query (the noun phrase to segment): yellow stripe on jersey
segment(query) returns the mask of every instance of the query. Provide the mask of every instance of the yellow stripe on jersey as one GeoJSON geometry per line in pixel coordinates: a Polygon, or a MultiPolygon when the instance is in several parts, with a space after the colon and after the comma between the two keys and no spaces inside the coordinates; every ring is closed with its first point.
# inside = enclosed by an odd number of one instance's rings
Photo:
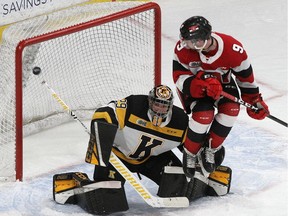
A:
{"type": "Polygon", "coordinates": [[[100,119],[105,119],[108,123],[112,123],[112,120],[108,112],[95,112],[92,118],[93,120],[100,119]]]}
{"type": "Polygon", "coordinates": [[[183,143],[184,143],[187,135],[188,130],[186,128],[185,133],[183,137],[182,142],[183,143]]]}
{"type": "Polygon", "coordinates": [[[131,114],[128,120],[130,122],[136,125],[141,126],[145,128],[153,130],[158,132],[164,134],[176,137],[182,137],[184,131],[180,129],[176,129],[168,127],[157,127],[153,125],[150,121],[146,121],[146,120],[132,114],[131,114]]]}

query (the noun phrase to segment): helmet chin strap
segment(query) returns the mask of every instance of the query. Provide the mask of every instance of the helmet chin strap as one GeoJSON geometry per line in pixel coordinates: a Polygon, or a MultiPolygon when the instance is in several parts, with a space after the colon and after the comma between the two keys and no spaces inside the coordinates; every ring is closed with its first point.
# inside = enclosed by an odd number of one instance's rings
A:
{"type": "Polygon", "coordinates": [[[208,40],[206,38],[205,41],[202,47],[198,47],[194,44],[193,44],[195,48],[198,52],[202,52],[205,47],[207,44],[208,40]]]}

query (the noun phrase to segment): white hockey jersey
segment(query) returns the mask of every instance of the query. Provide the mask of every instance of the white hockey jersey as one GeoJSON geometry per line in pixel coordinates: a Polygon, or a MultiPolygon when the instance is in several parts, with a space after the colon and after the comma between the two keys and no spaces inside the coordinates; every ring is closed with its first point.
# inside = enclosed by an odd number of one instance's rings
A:
{"type": "MultiPolygon", "coordinates": [[[[144,162],[151,156],[155,156],[173,149],[183,144],[188,124],[188,117],[184,111],[177,106],[173,106],[171,115],[165,119],[160,126],[154,126],[151,122],[151,117],[148,112],[148,97],[145,95],[131,95],[123,99],[111,102],[106,106],[100,107],[95,112],[91,124],[95,121],[104,121],[118,126],[118,128],[112,150],[117,156],[126,161],[133,164],[139,164],[144,162]]],[[[96,164],[95,162],[91,161],[91,163],[96,164]]]]}

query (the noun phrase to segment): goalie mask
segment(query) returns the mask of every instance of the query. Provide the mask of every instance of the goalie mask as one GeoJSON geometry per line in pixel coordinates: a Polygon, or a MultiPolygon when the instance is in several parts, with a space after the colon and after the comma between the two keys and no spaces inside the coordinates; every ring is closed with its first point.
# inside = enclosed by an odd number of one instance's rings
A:
{"type": "Polygon", "coordinates": [[[149,105],[149,109],[148,111],[151,116],[153,125],[155,126],[159,126],[162,122],[162,121],[166,119],[168,115],[172,112],[173,103],[173,99],[174,99],[172,90],[167,86],[163,85],[160,85],[155,87],[149,92],[148,99],[149,105]]]}

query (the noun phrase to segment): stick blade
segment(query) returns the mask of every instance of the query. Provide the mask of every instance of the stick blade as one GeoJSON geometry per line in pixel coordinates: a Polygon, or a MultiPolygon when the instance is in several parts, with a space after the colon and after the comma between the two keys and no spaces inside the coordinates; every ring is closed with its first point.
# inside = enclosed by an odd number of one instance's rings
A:
{"type": "Polygon", "coordinates": [[[148,202],[150,202],[149,205],[155,207],[162,208],[160,207],[167,208],[184,208],[189,207],[189,201],[187,197],[164,197],[166,198],[160,197],[152,197],[150,201],[146,200],[148,204],[148,202]]]}

